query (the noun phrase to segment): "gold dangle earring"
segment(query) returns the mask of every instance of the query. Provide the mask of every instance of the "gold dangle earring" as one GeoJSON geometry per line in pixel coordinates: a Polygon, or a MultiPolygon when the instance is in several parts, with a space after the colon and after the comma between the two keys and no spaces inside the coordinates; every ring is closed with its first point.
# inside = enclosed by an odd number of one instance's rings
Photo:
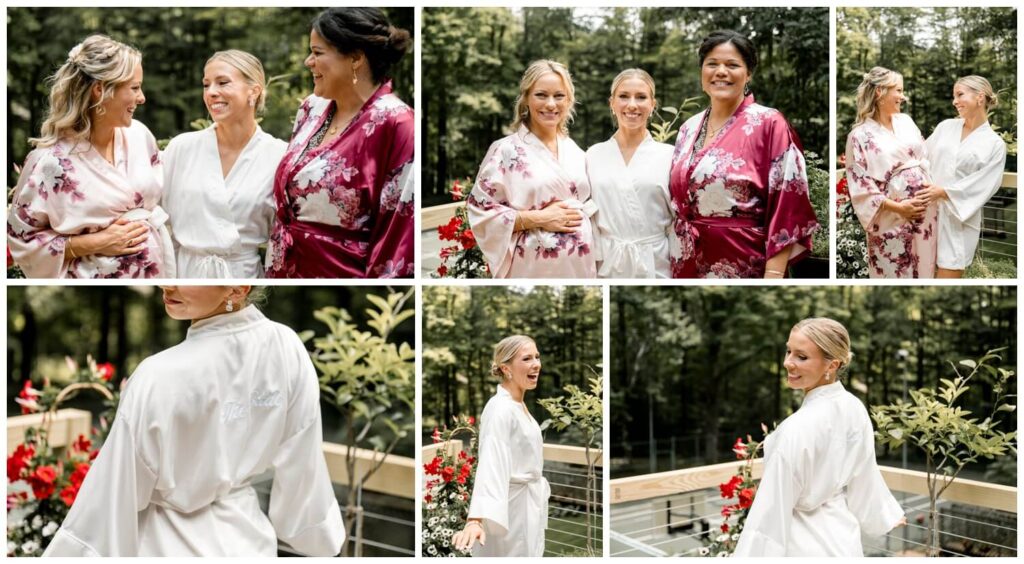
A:
{"type": "Polygon", "coordinates": [[[356,73],[356,69],[354,64],[351,70],[353,76],[352,81],[352,86],[356,86],[358,82],[358,77],[356,73]]]}

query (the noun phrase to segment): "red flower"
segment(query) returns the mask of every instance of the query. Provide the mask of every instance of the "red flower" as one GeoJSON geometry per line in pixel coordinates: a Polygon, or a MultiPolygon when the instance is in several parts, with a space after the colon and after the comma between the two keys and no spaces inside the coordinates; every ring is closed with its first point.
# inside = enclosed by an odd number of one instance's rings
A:
{"type": "Polygon", "coordinates": [[[728,505],[727,506],[723,506],[721,513],[722,516],[727,519],[729,518],[732,512],[734,506],[728,505]]]}
{"type": "Polygon", "coordinates": [[[77,452],[86,453],[90,450],[92,445],[90,440],[85,437],[86,436],[80,434],[78,438],[72,445],[72,449],[77,452]]]}
{"type": "Polygon", "coordinates": [[[465,476],[460,475],[460,476],[456,478],[456,480],[459,484],[463,484],[464,485],[466,483],[467,479],[465,476]]]}
{"type": "Polygon", "coordinates": [[[27,492],[16,492],[18,493],[8,494],[7,497],[7,506],[8,510],[21,505],[23,502],[27,501],[27,492]]]}
{"type": "Polygon", "coordinates": [[[431,494],[426,494],[424,497],[424,499],[425,503],[429,503],[431,502],[433,498],[431,494]]]}
{"type": "Polygon", "coordinates": [[[462,226],[462,218],[455,216],[445,225],[438,227],[438,236],[440,240],[446,240],[453,241],[457,240],[459,231],[462,226]]]}
{"type": "Polygon", "coordinates": [[[721,493],[721,497],[726,498],[733,498],[735,495],[735,490],[742,482],[742,478],[739,476],[733,476],[727,483],[721,484],[719,486],[721,493]]]}
{"type": "Polygon", "coordinates": [[[476,460],[475,457],[469,457],[467,460],[467,464],[468,464],[472,465],[475,461],[476,460]]]}
{"type": "Polygon", "coordinates": [[[112,379],[115,374],[115,370],[114,366],[110,363],[102,363],[97,365],[97,373],[103,380],[108,382],[112,379]]]}
{"type": "Polygon", "coordinates": [[[739,500],[739,508],[744,509],[749,508],[752,504],[755,493],[755,490],[752,488],[745,488],[740,491],[738,496],[739,500]]]}
{"type": "Polygon", "coordinates": [[[476,423],[475,417],[471,416],[470,415],[467,419],[468,424],[473,425],[476,423]]]}
{"type": "Polygon", "coordinates": [[[450,466],[445,466],[441,471],[441,475],[444,481],[447,483],[451,482],[454,477],[455,472],[455,468],[450,466]]]}
{"type": "Polygon", "coordinates": [[[458,180],[455,180],[450,188],[450,192],[452,196],[453,200],[457,201],[463,199],[464,195],[462,192],[462,188],[458,180]]]}
{"type": "Polygon", "coordinates": [[[738,459],[743,459],[747,457],[747,446],[742,442],[742,438],[738,437],[735,442],[732,448],[738,459]]]}
{"type": "Polygon", "coordinates": [[[442,264],[437,268],[436,272],[439,277],[443,277],[447,275],[448,269],[446,265],[442,264]]]}
{"type": "Polygon", "coordinates": [[[33,473],[28,476],[27,480],[32,488],[34,496],[38,500],[43,500],[49,498],[56,489],[54,484],[57,478],[57,471],[51,466],[47,465],[38,467],[33,473]]]}
{"type": "Polygon", "coordinates": [[[32,388],[32,382],[28,378],[25,382],[16,402],[21,406],[22,414],[27,414],[39,411],[40,407],[37,402],[39,395],[39,391],[32,388]]]}
{"type": "Polygon", "coordinates": [[[729,525],[727,523],[723,523],[721,526],[721,529],[723,533],[728,533],[729,529],[729,525]]]}
{"type": "Polygon", "coordinates": [[[428,464],[424,465],[425,472],[429,475],[438,475],[440,472],[440,467],[442,463],[442,458],[435,456],[428,464]]]}
{"type": "Polygon", "coordinates": [[[76,465],[75,469],[69,479],[71,485],[75,487],[76,491],[81,486],[90,468],[90,464],[86,463],[81,463],[76,465]]]}
{"type": "Polygon", "coordinates": [[[443,440],[441,437],[440,431],[435,427],[431,436],[433,443],[435,444],[443,442],[443,440]]]}
{"type": "Polygon", "coordinates": [[[837,182],[836,187],[837,194],[842,195],[848,195],[848,181],[845,176],[837,182]]]}
{"type": "Polygon", "coordinates": [[[59,496],[64,503],[70,508],[76,499],[79,488],[74,486],[69,485],[60,491],[59,496]]]}
{"type": "Polygon", "coordinates": [[[472,473],[472,469],[471,465],[467,463],[468,464],[463,464],[463,465],[460,470],[460,476],[468,476],[472,473]]]}
{"type": "Polygon", "coordinates": [[[464,250],[469,250],[476,246],[476,241],[472,229],[467,229],[459,236],[459,240],[464,250]]]}
{"type": "Polygon", "coordinates": [[[439,256],[442,260],[448,258],[458,252],[459,248],[458,246],[450,246],[448,247],[443,247],[440,252],[439,256]]]}
{"type": "Polygon", "coordinates": [[[457,456],[458,459],[460,460],[464,460],[469,457],[468,456],[465,451],[460,451],[457,456]]]}
{"type": "Polygon", "coordinates": [[[31,460],[35,453],[34,447],[21,444],[16,447],[13,454],[7,458],[7,475],[9,482],[16,481],[21,478],[22,472],[28,467],[31,460]]]}

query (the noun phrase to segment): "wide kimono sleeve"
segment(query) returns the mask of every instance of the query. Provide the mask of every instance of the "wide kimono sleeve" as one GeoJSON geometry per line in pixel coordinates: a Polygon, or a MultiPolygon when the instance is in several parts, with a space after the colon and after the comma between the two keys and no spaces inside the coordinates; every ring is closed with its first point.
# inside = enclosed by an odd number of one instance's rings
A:
{"type": "Polygon", "coordinates": [[[485,520],[507,533],[509,525],[509,492],[512,473],[513,455],[510,439],[513,435],[514,415],[509,409],[500,409],[492,413],[485,413],[481,422],[482,426],[480,436],[479,459],[469,511],[468,518],[485,520]]]}
{"type": "Polygon", "coordinates": [[[396,116],[395,128],[386,166],[386,177],[383,186],[376,220],[373,230],[366,274],[367,278],[392,278],[410,276],[414,272],[415,208],[416,177],[414,158],[414,119],[411,111],[396,116]]]}
{"type": "Polygon", "coordinates": [[[304,555],[326,557],[338,554],[346,535],[343,522],[322,449],[322,425],[319,404],[319,385],[315,370],[303,346],[296,337],[295,342],[295,362],[301,374],[289,406],[284,440],[276,454],[273,463],[275,473],[271,489],[269,517],[280,540],[304,555]]]}
{"type": "Polygon", "coordinates": [[[757,488],[755,498],[747,517],[733,556],[753,556],[766,557],[785,556],[796,503],[803,486],[803,480],[798,465],[792,462],[792,456],[783,449],[766,459],[762,477],[757,488]]]}
{"type": "Polygon", "coordinates": [[[871,536],[880,536],[892,530],[904,515],[903,509],[887,487],[877,466],[874,447],[874,433],[870,422],[865,415],[863,435],[866,439],[861,447],[861,454],[857,470],[852,474],[846,490],[847,505],[858,521],[863,532],[871,536]]]}
{"type": "Polygon", "coordinates": [[[790,245],[794,245],[789,258],[791,262],[799,258],[811,249],[813,233],[820,228],[809,195],[809,186],[805,160],[794,133],[782,114],[774,116],[773,125],[770,129],[768,144],[771,156],[768,187],[765,257],[771,258],[790,245]]]}
{"type": "Polygon", "coordinates": [[[511,162],[518,156],[518,151],[522,149],[509,140],[504,139],[493,143],[482,163],[470,195],[466,201],[468,218],[475,237],[489,265],[492,275],[496,278],[506,278],[511,269],[515,248],[515,236],[514,227],[517,211],[509,205],[509,179],[502,161],[511,162]]]}
{"type": "Polygon", "coordinates": [[[123,397],[111,431],[89,471],[67,516],[43,555],[64,557],[69,556],[95,557],[139,556],[139,512],[147,507],[158,478],[152,464],[145,459],[139,435],[134,432],[134,414],[140,411],[133,402],[130,385],[123,397]]]}
{"type": "Polygon", "coordinates": [[[65,249],[69,236],[57,232],[51,226],[51,216],[57,215],[60,206],[67,206],[84,197],[77,187],[79,181],[74,178],[73,167],[67,159],[62,157],[53,149],[38,149],[29,154],[13,193],[8,219],[8,247],[14,261],[29,278],[62,278],[66,275],[69,262],[65,260],[65,249]]]}
{"type": "Polygon", "coordinates": [[[1006,159],[1006,145],[999,139],[993,139],[985,157],[983,166],[974,172],[958,180],[947,186],[943,186],[948,197],[949,208],[961,222],[965,222],[980,211],[998,190],[1002,181],[1006,159]]]}
{"type": "MultiPolygon", "coordinates": [[[[865,146],[864,132],[855,129],[848,135],[845,152],[846,160],[846,175],[851,203],[862,226],[867,230],[873,223],[883,203],[887,198],[884,185],[869,174],[868,150],[865,146]]],[[[873,158],[881,158],[879,154],[873,158]]]]}

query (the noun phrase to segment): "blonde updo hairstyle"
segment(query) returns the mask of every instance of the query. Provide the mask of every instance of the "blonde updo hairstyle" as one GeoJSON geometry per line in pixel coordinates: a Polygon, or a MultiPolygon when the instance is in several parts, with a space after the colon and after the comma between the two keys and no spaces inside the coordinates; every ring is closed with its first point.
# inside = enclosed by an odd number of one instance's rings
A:
{"type": "Polygon", "coordinates": [[[512,335],[503,339],[494,346],[494,353],[490,371],[492,376],[501,381],[507,380],[507,377],[502,370],[502,366],[508,365],[523,346],[527,344],[535,344],[535,341],[530,337],[522,335],[512,335]]]}
{"type": "Polygon", "coordinates": [[[112,97],[116,88],[132,79],[136,68],[141,64],[142,56],[137,49],[103,35],[91,35],[71,50],[66,61],[49,80],[51,84],[48,113],[41,127],[41,137],[29,139],[30,144],[38,148],[51,147],[64,137],[77,141],[90,137],[93,122],[93,112],[102,113],[101,104],[112,97]],[[92,86],[98,82],[102,87],[102,93],[98,101],[92,101],[92,86]]]}
{"type": "Polygon", "coordinates": [[[987,111],[998,106],[998,98],[991,85],[988,80],[983,77],[976,75],[970,75],[958,79],[955,84],[964,86],[983,98],[984,108],[987,111]]]}
{"type": "Polygon", "coordinates": [[[858,87],[856,97],[857,115],[854,127],[863,123],[869,118],[876,118],[878,110],[878,100],[901,82],[903,78],[900,73],[876,65],[869,72],[864,74],[862,82],[858,87]]]}
{"type": "MultiPolygon", "coordinates": [[[[625,80],[632,79],[638,79],[644,82],[648,86],[653,104],[651,116],[657,108],[656,97],[656,89],[654,80],[651,75],[642,69],[636,68],[632,68],[621,71],[614,79],[611,85],[609,103],[610,105],[613,101],[617,90],[625,80]]],[[[612,112],[613,120],[617,120],[613,110],[612,112]]]]}
{"type": "Polygon", "coordinates": [[[845,372],[852,360],[851,343],[847,329],[839,322],[829,318],[822,317],[806,318],[794,325],[793,330],[798,330],[818,347],[828,361],[838,360],[840,364],[835,377],[845,372]]]}
{"type": "Polygon", "coordinates": [[[215,52],[206,62],[204,67],[216,61],[224,62],[238,71],[249,86],[259,86],[259,91],[254,101],[254,115],[258,116],[264,114],[267,86],[264,68],[259,58],[247,52],[235,49],[215,52]]]}
{"type": "Polygon", "coordinates": [[[560,133],[568,135],[568,125],[573,119],[575,115],[575,102],[574,87],[570,73],[564,65],[555,61],[543,59],[532,62],[523,74],[520,84],[519,93],[515,102],[515,114],[512,126],[513,130],[518,130],[521,125],[530,126],[530,120],[528,98],[534,86],[541,76],[549,72],[553,72],[561,78],[567,93],[567,103],[568,111],[563,117],[558,127],[560,133]]]}

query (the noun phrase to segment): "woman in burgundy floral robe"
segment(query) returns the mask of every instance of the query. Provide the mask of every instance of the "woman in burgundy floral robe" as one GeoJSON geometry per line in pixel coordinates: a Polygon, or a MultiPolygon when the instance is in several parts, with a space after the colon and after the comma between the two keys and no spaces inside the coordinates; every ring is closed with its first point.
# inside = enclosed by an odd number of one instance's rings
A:
{"type": "Polygon", "coordinates": [[[411,276],[414,272],[414,111],[394,95],[387,72],[412,44],[408,32],[391,26],[381,11],[375,8],[331,8],[318,15],[311,32],[311,55],[304,61],[314,77],[314,94],[304,101],[298,112],[291,141],[274,179],[277,215],[268,250],[267,271],[268,277],[389,278],[411,276]]]}
{"type": "Polygon", "coordinates": [[[674,278],[783,278],[788,265],[804,257],[811,247],[812,234],[820,227],[810,203],[804,159],[795,134],[779,111],[756,104],[746,88],[757,62],[756,52],[748,38],[730,30],[712,33],[699,48],[703,89],[711,99],[710,107],[687,120],[678,134],[670,182],[670,187],[676,219],[674,231],[676,236],[671,252],[672,272],[674,278]]]}

